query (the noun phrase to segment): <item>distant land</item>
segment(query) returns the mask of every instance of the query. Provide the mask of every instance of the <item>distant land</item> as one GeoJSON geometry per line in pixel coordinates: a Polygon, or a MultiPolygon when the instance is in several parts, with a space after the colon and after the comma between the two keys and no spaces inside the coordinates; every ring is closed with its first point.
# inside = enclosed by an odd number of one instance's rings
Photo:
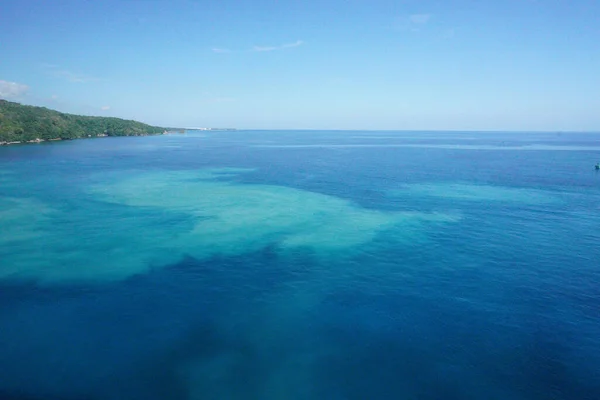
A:
{"type": "Polygon", "coordinates": [[[29,106],[0,99],[0,145],[24,143],[36,143],[45,141],[64,140],[93,137],[118,136],[141,136],[166,133],[169,128],[160,127],[148,125],[137,121],[108,117],[83,116],[63,113],[42,107],[29,106]]]}
{"type": "Polygon", "coordinates": [[[235,131],[238,129],[234,128],[221,128],[201,127],[188,127],[184,129],[186,130],[197,131],[235,131]]]}

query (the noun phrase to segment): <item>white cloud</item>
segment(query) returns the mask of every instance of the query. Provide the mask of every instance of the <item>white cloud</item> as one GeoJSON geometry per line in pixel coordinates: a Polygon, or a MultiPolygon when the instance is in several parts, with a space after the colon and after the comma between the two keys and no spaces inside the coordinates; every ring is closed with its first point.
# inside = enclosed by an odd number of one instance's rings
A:
{"type": "Polygon", "coordinates": [[[236,101],[236,99],[231,97],[214,97],[216,98],[212,98],[208,99],[208,102],[214,103],[218,103],[231,102],[236,101]]]}
{"type": "Polygon", "coordinates": [[[254,46],[252,49],[252,51],[261,52],[265,52],[277,50],[277,47],[271,46],[254,46]]]}
{"type": "Polygon", "coordinates": [[[414,14],[409,16],[409,19],[412,24],[416,24],[419,25],[428,23],[431,18],[431,14],[414,14]]]}
{"type": "MultiPolygon", "coordinates": [[[[274,46],[255,46],[245,51],[254,52],[268,52],[281,50],[291,48],[297,47],[306,44],[301,40],[297,40],[296,42],[288,43],[280,45],[274,46]]],[[[225,48],[213,47],[215,48],[211,48],[212,52],[221,54],[228,53],[236,53],[245,52],[242,50],[232,50],[225,48]]]]}
{"type": "Polygon", "coordinates": [[[428,24],[433,17],[433,14],[423,13],[413,14],[399,18],[395,24],[394,28],[401,31],[418,32],[428,24]]]}
{"type": "Polygon", "coordinates": [[[53,64],[43,64],[42,66],[47,73],[57,78],[66,80],[73,83],[85,83],[99,80],[98,78],[88,75],[60,68],[60,66],[53,64]]]}
{"type": "Polygon", "coordinates": [[[451,39],[455,37],[456,35],[456,30],[454,27],[443,32],[442,37],[445,39],[451,39]]]}
{"type": "Polygon", "coordinates": [[[107,105],[106,106],[102,106],[101,109],[102,110],[104,110],[105,111],[110,109],[111,107],[107,105]]]}
{"type": "Polygon", "coordinates": [[[0,81],[0,98],[10,99],[11,98],[17,98],[21,96],[26,93],[30,89],[27,85],[1,80],[0,81]]]}
{"type": "Polygon", "coordinates": [[[297,47],[302,45],[305,43],[301,40],[297,40],[296,42],[290,43],[285,44],[277,46],[254,46],[251,51],[258,52],[266,52],[280,50],[284,50],[282,49],[297,47]]]}

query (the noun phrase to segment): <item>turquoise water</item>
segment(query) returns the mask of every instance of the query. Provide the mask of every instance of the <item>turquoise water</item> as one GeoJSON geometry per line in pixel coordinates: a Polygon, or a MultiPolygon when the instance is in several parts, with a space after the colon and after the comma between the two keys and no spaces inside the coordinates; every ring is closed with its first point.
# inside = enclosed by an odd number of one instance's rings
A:
{"type": "Polygon", "coordinates": [[[106,138],[0,148],[0,399],[70,399],[600,399],[600,175],[592,167],[600,158],[600,135],[534,133],[241,131],[131,138],[106,138]]]}

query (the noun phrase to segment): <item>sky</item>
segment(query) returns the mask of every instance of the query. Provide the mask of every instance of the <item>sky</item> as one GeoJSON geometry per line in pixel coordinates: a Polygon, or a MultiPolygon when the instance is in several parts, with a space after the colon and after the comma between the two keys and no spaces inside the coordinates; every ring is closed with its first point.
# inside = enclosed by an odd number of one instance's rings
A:
{"type": "Polygon", "coordinates": [[[0,0],[0,98],[79,114],[121,117],[169,127],[228,127],[242,129],[499,130],[600,131],[600,0],[297,0],[206,0],[171,1],[149,0],[56,1],[44,0],[0,0]]]}

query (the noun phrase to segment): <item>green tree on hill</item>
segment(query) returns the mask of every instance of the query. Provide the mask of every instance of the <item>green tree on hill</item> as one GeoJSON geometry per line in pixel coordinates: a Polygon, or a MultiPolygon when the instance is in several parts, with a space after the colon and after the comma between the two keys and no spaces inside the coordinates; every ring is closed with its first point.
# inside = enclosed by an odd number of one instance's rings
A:
{"type": "Polygon", "coordinates": [[[85,137],[110,136],[133,136],[155,134],[161,134],[165,128],[148,125],[140,122],[108,117],[96,117],[67,114],[41,107],[28,106],[0,99],[0,142],[24,142],[39,139],[43,140],[58,139],[73,139],[85,137]]]}

